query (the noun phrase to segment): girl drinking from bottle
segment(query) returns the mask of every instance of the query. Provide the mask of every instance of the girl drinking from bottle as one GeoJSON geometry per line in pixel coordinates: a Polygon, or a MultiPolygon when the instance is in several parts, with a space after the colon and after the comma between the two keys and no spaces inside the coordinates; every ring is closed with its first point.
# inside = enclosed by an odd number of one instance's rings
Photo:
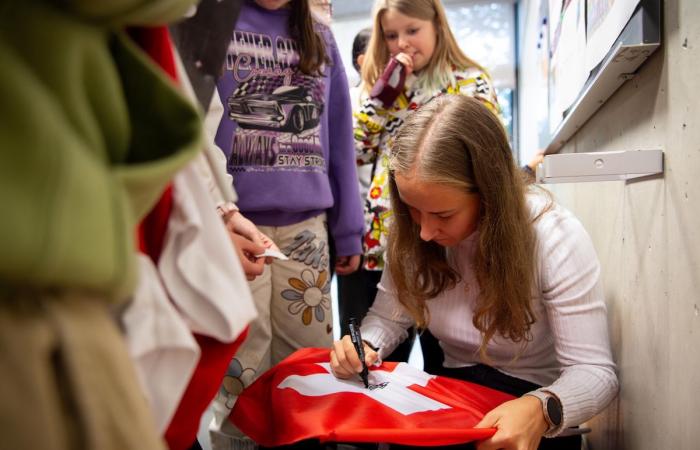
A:
{"type": "Polygon", "coordinates": [[[383,256],[386,246],[387,227],[386,220],[389,216],[387,164],[393,138],[409,114],[434,97],[445,94],[458,94],[476,97],[481,100],[493,111],[498,111],[496,96],[489,77],[481,66],[466,56],[460,49],[449,27],[443,7],[439,0],[378,0],[375,5],[373,30],[362,69],[362,78],[366,91],[375,94],[366,100],[356,117],[355,137],[359,161],[370,163],[376,159],[376,169],[365,206],[366,222],[364,269],[381,270],[383,266],[383,256]],[[404,85],[395,87],[382,76],[385,69],[390,66],[386,78],[391,77],[395,64],[391,64],[393,58],[401,64],[405,73],[404,85]],[[391,93],[376,92],[372,89],[379,82],[391,93]]]}

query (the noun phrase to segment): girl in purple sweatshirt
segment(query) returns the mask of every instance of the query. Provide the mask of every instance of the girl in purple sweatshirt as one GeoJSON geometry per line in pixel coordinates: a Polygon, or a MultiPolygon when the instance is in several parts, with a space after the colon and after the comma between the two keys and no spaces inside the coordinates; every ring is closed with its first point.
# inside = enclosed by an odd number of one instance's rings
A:
{"type": "Polygon", "coordinates": [[[248,338],[232,361],[215,404],[214,442],[236,434],[226,417],[238,394],[263,372],[301,347],[329,347],[332,343],[332,320],[330,290],[330,263],[338,274],[348,274],[357,269],[360,260],[363,217],[358,189],[349,90],[343,65],[331,31],[312,17],[307,0],[246,0],[232,34],[222,74],[217,87],[225,111],[217,131],[216,142],[226,155],[228,172],[233,175],[239,210],[277,244],[288,260],[276,260],[250,285],[260,316],[251,326],[248,338]],[[337,258],[329,261],[329,238],[334,241],[337,258]]]}

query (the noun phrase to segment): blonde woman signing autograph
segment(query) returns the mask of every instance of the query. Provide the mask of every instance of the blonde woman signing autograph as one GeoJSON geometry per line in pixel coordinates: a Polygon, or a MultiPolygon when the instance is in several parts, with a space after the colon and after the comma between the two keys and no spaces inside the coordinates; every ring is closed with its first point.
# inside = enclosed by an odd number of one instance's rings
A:
{"type": "MultiPolygon", "coordinates": [[[[467,380],[511,393],[517,397],[487,413],[477,427],[495,427],[498,431],[489,439],[476,443],[477,450],[508,449],[580,449],[580,436],[557,437],[566,428],[579,425],[604,409],[617,393],[618,383],[611,355],[599,263],[589,237],[575,216],[551,201],[550,195],[525,186],[512,155],[505,132],[498,118],[477,100],[462,96],[446,96],[433,100],[414,113],[397,136],[390,163],[391,202],[395,217],[389,240],[387,269],[382,276],[376,301],[361,326],[367,364],[372,364],[392,351],[404,338],[408,327],[428,328],[439,340],[445,355],[444,366],[435,374],[467,380]]],[[[330,356],[332,369],[338,378],[355,377],[362,367],[348,335],[334,343],[330,356]]]]}

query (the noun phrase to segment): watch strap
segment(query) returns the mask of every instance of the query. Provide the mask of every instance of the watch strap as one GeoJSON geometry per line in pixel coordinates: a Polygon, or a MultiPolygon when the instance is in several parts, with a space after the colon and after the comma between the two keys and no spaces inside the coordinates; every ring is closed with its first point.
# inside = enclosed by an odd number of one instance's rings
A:
{"type": "Polygon", "coordinates": [[[548,427],[544,434],[545,437],[551,437],[557,434],[561,430],[563,421],[563,412],[560,400],[556,395],[548,391],[542,390],[535,390],[524,394],[538,398],[540,401],[544,417],[548,427]]]}

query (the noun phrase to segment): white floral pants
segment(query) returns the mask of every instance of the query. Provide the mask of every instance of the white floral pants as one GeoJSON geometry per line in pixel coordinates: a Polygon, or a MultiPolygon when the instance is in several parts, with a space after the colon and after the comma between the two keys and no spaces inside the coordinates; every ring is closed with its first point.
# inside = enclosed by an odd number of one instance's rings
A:
{"type": "Polygon", "coordinates": [[[325,213],[294,225],[278,227],[261,226],[257,227],[275,242],[282,252],[289,257],[288,261],[275,260],[271,265],[266,266],[263,274],[249,284],[258,312],[258,318],[250,325],[249,334],[231,362],[214,405],[215,418],[213,428],[225,433],[234,431],[226,417],[240,392],[265,371],[300,348],[309,347],[330,347],[333,339],[332,327],[333,321],[331,306],[328,236],[325,213]]]}

